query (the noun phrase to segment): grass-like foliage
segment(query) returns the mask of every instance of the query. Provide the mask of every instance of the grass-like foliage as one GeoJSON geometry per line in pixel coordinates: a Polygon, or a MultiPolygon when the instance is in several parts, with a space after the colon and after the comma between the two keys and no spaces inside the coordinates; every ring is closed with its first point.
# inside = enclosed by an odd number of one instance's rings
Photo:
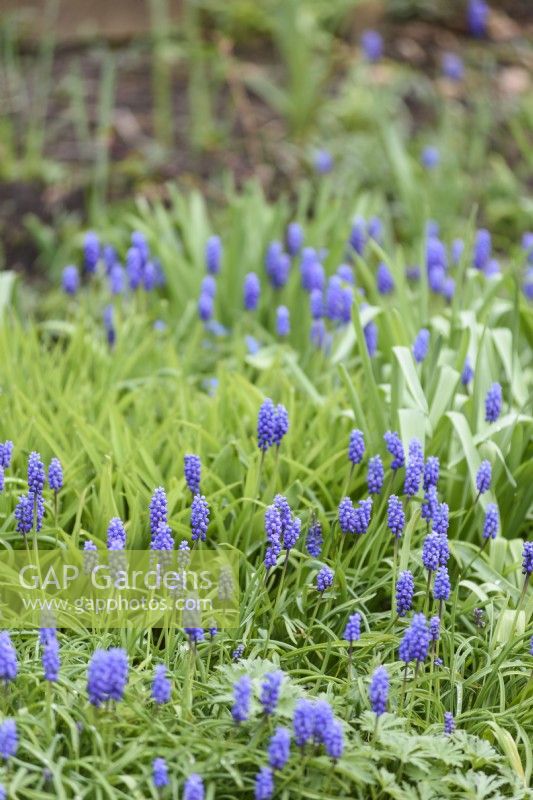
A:
{"type": "Polygon", "coordinates": [[[71,542],[82,548],[89,539],[105,549],[107,526],[114,516],[125,522],[128,549],[150,546],[149,504],[154,487],[165,487],[169,524],[176,542],[190,538],[191,497],[182,468],[186,452],[201,456],[201,488],[211,512],[206,542],[196,546],[230,550],[240,555],[241,626],[194,643],[182,632],[57,633],[61,663],[57,680],[44,681],[37,632],[12,633],[19,664],[16,679],[6,681],[1,713],[16,720],[19,742],[15,754],[5,759],[4,782],[12,798],[156,798],[152,760],[166,758],[170,782],[162,797],[202,797],[186,778],[200,774],[208,798],[269,798],[271,773],[256,774],[268,764],[267,745],[278,724],[291,729],[296,706],[303,699],[329,701],[335,720],[322,723],[315,704],[314,729],[300,748],[296,729],[287,763],[274,774],[275,798],[526,798],[533,768],[533,656],[530,652],[532,594],[523,564],[523,541],[531,538],[533,462],[532,371],[533,311],[521,291],[526,254],[511,246],[498,271],[483,255],[483,241],[472,222],[442,218],[443,236],[426,231],[426,218],[408,219],[410,233],[397,238],[398,216],[375,199],[353,209],[330,177],[300,190],[296,216],[324,274],[324,312],[311,338],[310,296],[302,287],[301,252],[292,258],[287,282],[274,289],[263,265],[270,241],[283,241],[290,218],[286,202],[269,205],[255,187],[229,199],[216,224],[223,248],[214,301],[201,323],[205,245],[213,229],[201,197],[175,194],[169,206],[143,204],[103,234],[124,261],[132,229],[143,233],[165,276],[162,287],[131,289],[131,262],[114,297],[102,258],[73,296],[54,291],[42,298],[31,320],[22,321],[5,275],[0,340],[2,431],[16,445],[0,497],[1,548],[24,548],[13,512],[26,487],[27,454],[38,450],[46,464],[56,456],[64,468],[64,484],[58,495],[44,487],[45,515],[37,544],[44,549],[71,542]],[[124,647],[130,665],[123,699],[94,708],[87,695],[87,668],[96,648],[124,647]],[[260,450],[257,439],[258,414],[266,396],[287,409],[290,427],[279,444],[260,450]],[[416,612],[440,616],[440,638],[405,660],[400,646],[416,612]],[[302,527],[293,547],[271,533],[264,517],[277,494],[283,494],[302,527]],[[355,508],[372,491],[371,520],[354,534],[339,516],[339,503],[348,496],[355,508]],[[349,245],[351,212],[382,219],[382,232],[360,247],[349,245]],[[438,284],[430,251],[438,240],[447,252],[457,237],[465,247],[446,263],[447,291],[438,284]],[[416,593],[404,617],[397,616],[395,593],[399,572],[412,571],[416,593]],[[427,514],[421,471],[431,455],[440,461],[434,507],[427,514]],[[170,701],[156,704],[151,693],[155,666],[164,663],[172,684],[170,701]],[[261,295],[255,311],[243,308],[243,280],[252,270],[260,277],[261,295]],[[383,434],[397,431],[408,463],[393,470],[383,434]],[[244,675],[252,679],[251,697],[236,724],[234,686],[244,675]],[[378,665],[386,668],[388,692],[382,709],[369,683],[378,665]],[[283,670],[280,697],[264,706],[265,675],[283,670]],[[444,600],[434,599],[436,566],[447,567],[452,591],[444,600]],[[387,499],[394,494],[405,517],[393,535],[387,499]],[[362,431],[366,451],[349,460],[351,429],[362,431]],[[290,333],[277,335],[278,306],[289,309],[290,333]],[[343,637],[349,616],[360,614],[360,634],[343,637]],[[436,542],[450,553],[431,566],[431,545],[436,542]],[[456,730],[445,735],[445,712],[454,716],[456,730]],[[322,547],[305,541],[321,525],[322,547]],[[348,320],[336,312],[335,297],[344,298],[348,320]],[[347,271],[330,281],[342,261],[351,267],[355,284],[347,271]],[[502,401],[490,400],[493,384],[501,385],[502,401]],[[273,567],[263,563],[268,546],[274,548],[273,567]],[[487,517],[498,529],[492,539],[487,517]]]}

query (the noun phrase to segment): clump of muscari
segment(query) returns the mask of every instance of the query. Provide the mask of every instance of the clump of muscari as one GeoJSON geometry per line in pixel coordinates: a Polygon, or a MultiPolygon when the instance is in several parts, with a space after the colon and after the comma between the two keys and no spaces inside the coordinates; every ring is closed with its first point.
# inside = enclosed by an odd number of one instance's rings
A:
{"type": "Polygon", "coordinates": [[[363,534],[367,532],[370,522],[372,507],[372,498],[360,501],[359,505],[355,508],[349,497],[345,497],[341,501],[338,508],[338,518],[340,527],[343,533],[358,534],[363,534]]]}

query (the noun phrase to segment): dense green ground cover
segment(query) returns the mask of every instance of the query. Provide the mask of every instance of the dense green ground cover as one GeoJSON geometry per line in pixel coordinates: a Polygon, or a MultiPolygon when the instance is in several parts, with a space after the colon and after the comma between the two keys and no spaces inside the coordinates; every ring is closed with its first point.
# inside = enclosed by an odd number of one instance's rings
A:
{"type": "MultiPolygon", "coordinates": [[[[253,185],[242,196],[232,196],[215,222],[225,245],[214,313],[226,329],[209,332],[197,318],[196,302],[203,273],[203,248],[212,226],[200,197],[175,195],[171,207],[144,205],[102,234],[124,254],[132,228],[142,230],[165,269],[166,287],[152,292],[129,293],[114,299],[115,346],[109,349],[100,318],[110,299],[105,276],[92,277],[73,299],[54,291],[42,297],[31,321],[6,304],[0,337],[3,435],[15,441],[14,461],[0,500],[3,548],[23,547],[12,516],[17,497],[24,490],[27,452],[38,449],[46,462],[57,455],[65,468],[65,487],[59,496],[58,537],[81,547],[89,537],[104,548],[108,521],[116,515],[125,521],[130,549],[149,546],[148,502],[155,486],[165,486],[175,541],[189,538],[190,497],[183,478],[183,454],[195,451],[203,460],[202,490],[212,509],[206,545],[240,553],[241,624],[191,648],[178,630],[159,648],[150,634],[125,631],[110,635],[59,633],[62,664],[59,682],[45,686],[35,632],[13,635],[20,662],[19,677],[4,691],[2,712],[17,719],[21,746],[3,772],[12,797],[157,797],[150,778],[153,758],[166,757],[173,781],[164,796],[181,796],[183,779],[193,771],[202,775],[210,798],[252,797],[255,772],[266,763],[265,746],[277,720],[289,726],[298,697],[327,697],[344,728],[346,749],[336,764],[309,745],[302,757],[293,743],[291,761],[276,778],[276,797],[526,797],[532,772],[531,589],[522,598],[521,539],[531,537],[532,419],[531,415],[533,310],[521,293],[525,257],[519,246],[507,248],[500,274],[490,277],[471,267],[475,221],[441,218],[446,244],[461,236],[467,245],[453,273],[458,286],[451,304],[429,292],[425,268],[419,284],[406,281],[404,266],[424,262],[426,217],[408,221],[414,231],[397,237],[398,218],[375,198],[348,202],[331,177],[303,187],[295,216],[304,223],[306,244],[327,248],[326,271],[331,275],[345,256],[352,212],[381,215],[385,228],[383,245],[369,244],[362,259],[351,253],[361,294],[355,293],[351,324],[334,327],[327,353],[309,341],[310,314],[295,260],[288,284],[278,293],[268,286],[261,267],[268,241],[282,236],[290,215],[284,200],[270,206],[253,185]],[[393,538],[386,525],[386,498],[402,491],[404,469],[393,475],[382,434],[398,429],[405,445],[416,435],[427,454],[440,457],[439,499],[449,503],[452,596],[443,613],[440,666],[427,662],[414,679],[410,669],[404,703],[398,646],[407,622],[391,619],[393,538]],[[131,666],[125,698],[112,709],[92,709],[86,695],[86,669],[96,646],[125,646],[131,666]],[[286,673],[277,715],[265,721],[255,704],[249,721],[236,728],[230,716],[233,680],[247,672],[258,685],[275,664],[286,673]],[[264,512],[279,491],[302,520],[302,534],[284,569],[281,560],[266,586],[264,512]],[[366,462],[379,452],[386,468],[384,493],[375,496],[371,527],[362,537],[344,536],[335,522],[341,497],[366,498],[366,462]],[[278,454],[268,451],[262,468],[256,437],[257,412],[266,395],[287,406],[291,425],[278,454]],[[376,732],[367,694],[370,675],[378,664],[385,664],[391,680],[389,707],[376,732]],[[172,702],[156,708],[149,694],[155,663],[168,665],[173,684],[172,702]],[[253,269],[262,275],[263,293],[258,312],[242,311],[242,278],[253,269]],[[484,511],[488,502],[497,502],[501,523],[499,535],[468,568],[482,541],[484,511]],[[323,525],[325,547],[320,560],[308,556],[303,539],[314,514],[323,525]],[[494,380],[503,384],[503,410],[496,423],[485,422],[484,395],[494,380]],[[342,635],[349,613],[361,612],[363,632],[354,649],[352,667],[342,635]],[[366,459],[351,472],[346,449],[351,428],[365,432],[366,459]],[[397,284],[392,296],[380,297],[375,286],[376,264],[385,259],[397,284]],[[291,309],[292,331],[283,342],[275,334],[275,305],[281,301],[291,309]],[[492,489],[476,501],[475,476],[482,458],[492,463],[492,489]],[[429,355],[417,366],[410,349],[422,325],[430,329],[429,355]],[[313,581],[324,562],[335,570],[333,586],[320,596],[313,581]],[[370,359],[362,330],[372,318],[378,326],[378,351],[370,359]],[[443,712],[453,712],[458,730],[451,738],[443,735],[443,712]],[[467,355],[475,371],[467,388],[460,379],[467,355]],[[230,655],[237,644],[244,644],[244,657],[234,664],[230,655]],[[251,354],[244,337],[252,335],[261,346],[251,354]],[[484,626],[475,625],[475,608],[483,608],[484,626]]],[[[407,525],[399,547],[399,566],[413,570],[416,583],[415,611],[423,608],[427,576],[420,557],[427,524],[420,517],[421,494],[405,502],[407,525]]],[[[51,492],[45,489],[47,509],[40,547],[53,547],[56,535],[51,492]]]]}

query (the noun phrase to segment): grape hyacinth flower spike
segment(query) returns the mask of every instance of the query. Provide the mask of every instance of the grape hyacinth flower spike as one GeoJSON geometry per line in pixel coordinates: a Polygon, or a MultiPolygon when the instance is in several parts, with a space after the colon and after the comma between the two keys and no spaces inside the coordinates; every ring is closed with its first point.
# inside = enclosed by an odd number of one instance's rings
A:
{"type": "Polygon", "coordinates": [[[388,451],[393,457],[391,464],[391,469],[395,471],[404,466],[405,462],[405,458],[403,445],[398,433],[391,431],[387,431],[384,435],[384,440],[388,451]]]}
{"type": "Polygon", "coordinates": [[[349,644],[348,652],[350,663],[352,662],[353,650],[353,644],[355,641],[359,641],[361,632],[360,628],[361,624],[361,615],[357,612],[350,616],[344,630],[343,637],[349,644]]]}
{"type": "Polygon", "coordinates": [[[206,541],[206,537],[209,524],[210,511],[208,503],[204,495],[198,494],[194,496],[191,507],[191,516],[190,520],[191,534],[192,541],[206,541]]]}
{"type": "Polygon", "coordinates": [[[316,587],[319,592],[322,593],[327,589],[332,586],[334,578],[334,574],[332,570],[326,565],[324,565],[317,574],[316,579],[316,587]]]}
{"type": "Polygon", "coordinates": [[[348,453],[348,458],[352,465],[351,469],[362,461],[365,450],[364,436],[361,430],[353,429],[350,434],[348,453]]]}
{"type": "Polygon", "coordinates": [[[487,392],[485,399],[485,422],[492,423],[496,421],[500,415],[502,408],[502,388],[499,383],[495,382],[490,387],[487,392]]]}
{"type": "Polygon", "coordinates": [[[163,757],[158,757],[153,760],[152,765],[152,774],[154,786],[160,790],[169,784],[168,767],[166,761],[163,757]]]}
{"type": "Polygon", "coordinates": [[[186,779],[184,787],[183,800],[204,800],[205,793],[203,781],[200,775],[193,773],[186,779]]]}
{"type": "Polygon", "coordinates": [[[455,726],[455,722],[452,712],[444,712],[444,734],[447,736],[451,736],[455,730],[456,724],[455,726]]]}
{"type": "Polygon", "coordinates": [[[284,768],[290,757],[291,732],[286,728],[279,725],[270,739],[267,752],[268,752],[269,764],[273,770],[280,770],[284,768]]]}
{"type": "Polygon", "coordinates": [[[254,795],[254,800],[269,800],[272,798],[274,791],[274,778],[272,768],[265,766],[260,769],[255,778],[254,795]]]}
{"type": "Polygon", "coordinates": [[[271,447],[274,441],[276,426],[276,410],[271,398],[266,398],[263,402],[259,410],[257,424],[257,434],[258,446],[263,454],[271,447]]]}
{"type": "Polygon", "coordinates": [[[400,572],[396,586],[396,609],[399,617],[404,617],[412,607],[415,587],[413,574],[408,570],[400,572]]]}
{"type": "Polygon", "coordinates": [[[249,715],[252,689],[252,683],[249,675],[244,675],[235,682],[233,689],[234,704],[231,711],[234,722],[238,724],[247,720],[249,715]]]}
{"type": "Polygon", "coordinates": [[[386,712],[387,708],[389,688],[389,679],[387,671],[383,666],[377,667],[372,676],[369,688],[369,698],[372,710],[376,716],[376,728],[380,716],[386,712]]]}
{"type": "Polygon", "coordinates": [[[284,405],[278,404],[275,410],[275,415],[273,439],[273,443],[279,451],[279,449],[282,440],[289,430],[289,419],[288,412],[284,405]]]}
{"type": "Polygon", "coordinates": [[[193,496],[200,493],[201,473],[201,460],[199,456],[194,454],[186,454],[184,457],[184,473],[187,486],[193,496]]]}

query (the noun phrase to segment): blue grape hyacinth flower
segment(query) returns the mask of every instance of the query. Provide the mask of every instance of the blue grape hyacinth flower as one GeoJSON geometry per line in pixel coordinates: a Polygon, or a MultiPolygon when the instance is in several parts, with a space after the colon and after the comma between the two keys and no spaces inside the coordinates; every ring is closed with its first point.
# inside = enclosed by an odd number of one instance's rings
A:
{"type": "Polygon", "coordinates": [[[495,539],[497,535],[499,527],[499,513],[497,505],[493,503],[489,503],[486,508],[482,537],[486,540],[491,539],[489,538],[495,539]]]}
{"type": "Polygon", "coordinates": [[[171,694],[171,682],[168,676],[168,672],[166,666],[163,664],[158,664],[155,669],[152,687],[152,696],[155,702],[159,705],[165,704],[170,700],[171,694]]]}
{"type": "Polygon", "coordinates": [[[186,454],[184,457],[184,474],[186,483],[189,490],[193,496],[200,493],[201,473],[201,461],[200,456],[193,454],[186,454]]]}
{"type": "Polygon", "coordinates": [[[249,675],[244,675],[236,681],[233,688],[233,693],[234,703],[231,711],[233,719],[237,724],[241,723],[247,720],[250,712],[250,707],[252,688],[252,683],[249,675]]]}
{"type": "Polygon", "coordinates": [[[272,768],[264,766],[260,769],[255,778],[254,795],[254,800],[269,800],[272,798],[274,791],[274,780],[272,768]]]}
{"type": "Polygon", "coordinates": [[[18,746],[18,735],[16,723],[14,719],[8,718],[0,725],[0,757],[6,761],[17,753],[18,746]]]}
{"type": "Polygon", "coordinates": [[[411,608],[413,600],[415,587],[414,578],[412,574],[408,569],[404,571],[400,572],[396,586],[396,607],[398,616],[402,617],[406,615],[411,608]]]}
{"type": "Polygon", "coordinates": [[[270,767],[275,770],[279,770],[283,769],[289,760],[290,754],[291,733],[286,727],[278,726],[271,737],[267,748],[269,763],[270,767]]]}
{"type": "Polygon", "coordinates": [[[378,718],[386,712],[387,708],[389,688],[389,679],[387,671],[383,666],[377,667],[372,676],[369,688],[369,698],[372,710],[378,718]]]}
{"type": "Polygon", "coordinates": [[[362,461],[365,451],[364,433],[357,429],[353,429],[350,434],[348,452],[349,461],[354,465],[358,464],[362,461]]]}
{"type": "Polygon", "coordinates": [[[190,519],[191,535],[193,541],[206,541],[206,537],[209,524],[210,511],[208,503],[204,495],[198,494],[194,496],[191,506],[191,515],[190,519]]]}
{"type": "Polygon", "coordinates": [[[162,789],[169,784],[168,767],[166,761],[163,757],[158,757],[153,760],[152,765],[152,773],[154,786],[158,789],[162,789]]]}
{"type": "Polygon", "coordinates": [[[318,591],[322,593],[327,589],[332,586],[334,578],[334,574],[332,570],[326,565],[324,565],[317,574],[316,579],[316,586],[318,591]]]}
{"type": "Polygon", "coordinates": [[[393,457],[391,464],[391,468],[395,471],[404,466],[405,462],[405,455],[402,441],[398,433],[393,431],[388,431],[383,435],[387,450],[393,457]]]}
{"type": "Polygon", "coordinates": [[[495,422],[500,415],[502,408],[502,387],[498,382],[494,382],[487,392],[485,399],[485,421],[491,423],[495,422]]]}

